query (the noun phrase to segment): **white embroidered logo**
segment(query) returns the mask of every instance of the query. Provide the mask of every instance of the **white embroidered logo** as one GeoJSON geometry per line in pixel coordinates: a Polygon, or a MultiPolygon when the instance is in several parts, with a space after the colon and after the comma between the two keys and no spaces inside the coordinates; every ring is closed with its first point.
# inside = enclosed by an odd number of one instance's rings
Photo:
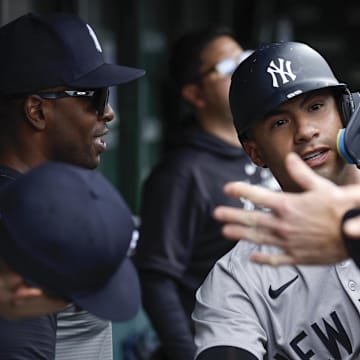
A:
{"type": "Polygon", "coordinates": [[[101,53],[102,53],[102,49],[100,44],[93,29],[89,26],[91,25],[86,24],[88,30],[90,35],[91,36],[93,40],[97,50],[101,53]]]}
{"type": "Polygon", "coordinates": [[[267,69],[267,72],[271,74],[273,83],[272,82],[273,87],[279,87],[278,79],[276,74],[278,74],[282,80],[282,84],[284,84],[290,81],[290,78],[293,82],[296,78],[296,75],[292,72],[291,67],[291,61],[287,60],[286,62],[283,58],[278,58],[279,64],[279,66],[276,66],[274,60],[271,61],[267,69]]]}

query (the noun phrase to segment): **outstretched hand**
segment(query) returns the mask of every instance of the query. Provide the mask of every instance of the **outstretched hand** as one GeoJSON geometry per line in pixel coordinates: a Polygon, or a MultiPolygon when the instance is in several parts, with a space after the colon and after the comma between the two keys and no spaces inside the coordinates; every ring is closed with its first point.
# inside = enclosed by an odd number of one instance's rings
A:
{"type": "MultiPolygon", "coordinates": [[[[235,240],[244,239],[260,244],[268,244],[277,246],[283,249],[283,253],[277,254],[254,253],[250,259],[258,263],[275,265],[294,264],[324,264],[333,263],[344,260],[348,255],[341,235],[340,224],[343,214],[349,209],[360,205],[360,186],[355,185],[340,187],[318,175],[310,168],[295,154],[291,152],[286,159],[286,165],[290,175],[304,191],[300,193],[275,192],[261,187],[239,182],[233,182],[226,185],[224,190],[230,196],[236,198],[246,198],[259,207],[264,207],[271,211],[254,211],[222,206],[217,207],[214,212],[214,217],[219,221],[224,222],[223,233],[225,237],[235,240]]],[[[346,222],[344,229],[348,236],[360,236],[360,216],[346,222]]]]}

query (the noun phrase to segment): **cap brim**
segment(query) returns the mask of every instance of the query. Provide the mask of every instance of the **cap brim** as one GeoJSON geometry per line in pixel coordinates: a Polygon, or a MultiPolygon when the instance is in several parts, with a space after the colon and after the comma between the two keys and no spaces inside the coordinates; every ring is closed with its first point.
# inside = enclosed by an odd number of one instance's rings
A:
{"type": "Polygon", "coordinates": [[[134,68],[113,64],[109,64],[105,63],[94,70],[79,78],[66,84],[70,86],[84,88],[94,88],[107,87],[121,84],[129,82],[134,80],[144,75],[145,71],[141,69],[134,68]]]}
{"type": "Polygon", "coordinates": [[[141,302],[141,293],[139,279],[135,268],[132,262],[128,257],[121,264],[108,283],[102,288],[96,292],[85,295],[74,294],[70,296],[71,300],[77,305],[96,316],[113,321],[125,321],[129,320],[135,316],[139,310],[141,302]]]}

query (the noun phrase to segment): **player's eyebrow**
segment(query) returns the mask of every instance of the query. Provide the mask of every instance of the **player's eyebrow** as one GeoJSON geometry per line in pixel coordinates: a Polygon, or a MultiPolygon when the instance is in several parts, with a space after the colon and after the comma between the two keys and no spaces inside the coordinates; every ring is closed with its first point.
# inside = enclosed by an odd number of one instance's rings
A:
{"type": "Polygon", "coordinates": [[[263,117],[266,118],[274,116],[283,114],[287,112],[287,110],[282,109],[278,108],[273,110],[272,110],[267,113],[265,113],[267,114],[263,117]]]}
{"type": "Polygon", "coordinates": [[[312,92],[305,94],[301,102],[300,103],[300,107],[302,107],[309,101],[313,98],[320,95],[324,95],[325,93],[321,91],[316,91],[318,92],[312,92]]]}
{"type": "MultiPolygon", "coordinates": [[[[307,102],[311,101],[314,98],[318,96],[327,95],[331,93],[329,91],[325,91],[321,88],[320,90],[308,93],[305,93],[305,94],[301,96],[303,97],[299,104],[299,108],[305,106],[307,102]]],[[[264,117],[265,119],[269,117],[280,115],[284,114],[288,112],[288,110],[281,107],[282,105],[279,106],[279,107],[269,111],[264,117]]]]}

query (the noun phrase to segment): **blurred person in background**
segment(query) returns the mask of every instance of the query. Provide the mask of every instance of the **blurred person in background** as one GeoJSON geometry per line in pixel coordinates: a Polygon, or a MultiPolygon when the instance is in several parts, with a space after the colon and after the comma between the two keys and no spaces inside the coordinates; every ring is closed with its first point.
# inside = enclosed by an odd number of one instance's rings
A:
{"type": "Polygon", "coordinates": [[[195,292],[215,262],[219,258],[234,246],[234,242],[225,239],[221,233],[221,224],[213,219],[213,209],[220,204],[252,207],[249,203],[239,205],[237,201],[226,196],[223,192],[223,185],[231,180],[239,180],[274,188],[278,187],[268,169],[261,169],[253,165],[239,143],[230,112],[228,96],[231,75],[237,66],[247,54],[228,29],[219,27],[196,30],[186,33],[175,42],[172,48],[169,64],[171,75],[183,100],[190,104],[193,110],[193,121],[171,139],[172,146],[160,163],[156,166],[144,184],[142,197],[140,237],[135,255],[135,260],[141,280],[143,293],[143,305],[160,340],[161,345],[155,358],[178,360],[188,360],[193,358],[195,353],[191,315],[194,306],[195,292]]]}

